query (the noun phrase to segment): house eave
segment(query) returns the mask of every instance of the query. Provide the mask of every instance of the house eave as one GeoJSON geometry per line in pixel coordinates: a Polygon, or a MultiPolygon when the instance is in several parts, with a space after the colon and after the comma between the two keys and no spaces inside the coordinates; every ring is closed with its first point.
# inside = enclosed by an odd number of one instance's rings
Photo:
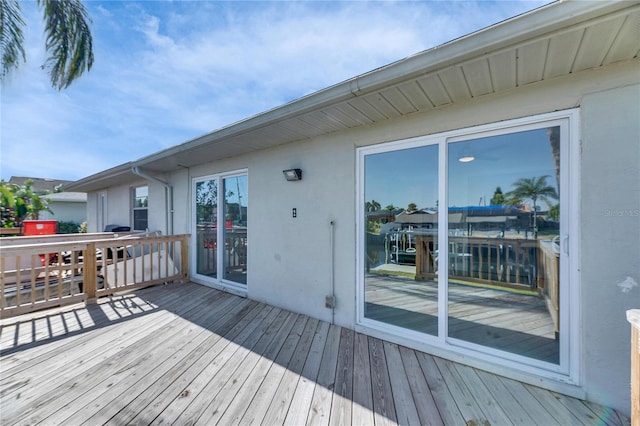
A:
{"type": "MultiPolygon", "coordinates": [[[[509,90],[540,80],[554,78],[573,73],[576,69],[564,66],[562,55],[550,56],[548,51],[539,53],[537,47],[568,38],[567,34],[586,37],[589,31],[607,34],[611,40],[610,45],[589,47],[589,43],[579,43],[581,51],[574,54],[588,57],[600,54],[596,49],[606,49],[610,52],[615,46],[619,52],[599,61],[585,61],[582,70],[607,65],[612,62],[637,58],[638,52],[612,36],[634,25],[625,21],[639,18],[640,8],[639,2],[596,2],[560,1],[518,16],[319,91],[286,104],[153,154],[82,179],[67,186],[67,190],[90,191],[127,181],[134,177],[131,168],[138,167],[154,174],[168,173],[176,170],[318,136],[383,121],[403,115],[435,109],[447,103],[464,102],[477,96],[509,90]],[[456,78],[461,74],[466,90],[460,94],[447,94],[448,99],[440,100],[434,95],[430,96],[424,85],[433,75],[441,79],[441,73],[456,78]],[[559,62],[558,70],[537,75],[510,75],[519,72],[515,63],[524,60],[527,53],[534,60],[536,55],[545,56],[546,60],[559,62]],[[491,74],[491,61],[497,59],[514,62],[514,70],[496,68],[504,77],[491,74]],[[408,88],[422,84],[422,99],[405,99],[408,88]],[[477,88],[465,76],[465,66],[473,70],[477,88]],[[373,107],[373,115],[365,110],[379,97],[385,105],[373,107]],[[394,91],[398,92],[398,104],[394,104],[394,91]],[[491,79],[510,82],[496,85],[491,79]],[[320,123],[318,116],[327,118],[320,123]]],[[[548,68],[553,69],[554,63],[550,63],[548,68]]]]}

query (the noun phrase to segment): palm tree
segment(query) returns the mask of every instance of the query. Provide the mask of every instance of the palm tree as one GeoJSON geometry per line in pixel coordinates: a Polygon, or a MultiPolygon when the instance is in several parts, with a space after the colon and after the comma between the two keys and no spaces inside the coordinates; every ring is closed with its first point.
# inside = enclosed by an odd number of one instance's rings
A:
{"type": "MultiPolygon", "coordinates": [[[[66,88],[77,78],[81,76],[85,70],[89,71],[93,64],[92,36],[89,27],[91,20],[85,8],[80,0],[37,0],[38,5],[43,9],[45,25],[45,48],[49,56],[41,67],[47,70],[50,76],[52,87],[59,90],[66,88]]],[[[4,80],[11,70],[18,68],[21,61],[26,61],[22,28],[26,25],[21,15],[22,11],[18,0],[0,0],[0,46],[1,54],[0,79],[4,80]]]]}
{"type": "Polygon", "coordinates": [[[519,200],[523,201],[529,198],[533,203],[533,227],[534,237],[537,237],[537,201],[540,200],[550,206],[550,199],[557,199],[558,197],[555,188],[547,184],[547,178],[550,176],[539,176],[541,177],[521,178],[512,184],[514,189],[506,194],[509,199],[514,200],[519,200]]]}
{"type": "Polygon", "coordinates": [[[372,212],[379,211],[381,208],[381,204],[375,200],[370,201],[372,202],[367,201],[365,204],[365,210],[368,212],[372,212]]]}
{"type": "Polygon", "coordinates": [[[51,211],[48,206],[48,200],[39,196],[33,189],[33,180],[27,179],[22,186],[13,185],[11,189],[14,196],[15,209],[17,218],[21,222],[25,219],[29,219],[38,220],[40,211],[47,211],[51,213],[51,211]]]}

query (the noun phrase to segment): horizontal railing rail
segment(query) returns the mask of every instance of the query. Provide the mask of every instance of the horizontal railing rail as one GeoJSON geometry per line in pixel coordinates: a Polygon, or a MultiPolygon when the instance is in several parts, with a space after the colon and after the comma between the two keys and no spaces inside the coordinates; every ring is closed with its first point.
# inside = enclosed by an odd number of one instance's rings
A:
{"type": "Polygon", "coordinates": [[[85,302],[121,291],[177,280],[185,280],[188,276],[188,235],[156,236],[130,234],[116,237],[112,234],[100,234],[98,240],[79,233],[75,240],[72,233],[63,237],[59,236],[38,237],[36,242],[28,237],[22,240],[11,241],[6,244],[3,238],[0,249],[0,317],[9,317],[50,307],[85,302]]]}

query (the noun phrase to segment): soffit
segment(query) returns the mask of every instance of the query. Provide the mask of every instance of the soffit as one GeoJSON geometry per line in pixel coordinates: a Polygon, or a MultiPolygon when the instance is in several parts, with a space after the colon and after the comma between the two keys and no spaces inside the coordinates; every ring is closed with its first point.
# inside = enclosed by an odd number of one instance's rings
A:
{"type": "MultiPolygon", "coordinates": [[[[605,13],[602,6],[593,5],[594,10],[574,14],[572,18],[556,17],[572,11],[565,8],[586,7],[572,2],[552,5],[546,9],[532,12],[530,16],[522,16],[347,81],[288,104],[131,163],[151,173],[162,173],[239,155],[258,150],[381,122],[416,113],[422,113],[450,105],[582,71],[636,58],[640,50],[640,7],[638,2],[609,5],[605,13]],[[526,29],[528,20],[538,24],[536,29],[526,29]]],[[[116,172],[110,178],[108,171],[76,182],[70,187],[74,190],[95,190],[103,185],[123,182],[131,178],[126,165],[112,169],[116,172]]]]}

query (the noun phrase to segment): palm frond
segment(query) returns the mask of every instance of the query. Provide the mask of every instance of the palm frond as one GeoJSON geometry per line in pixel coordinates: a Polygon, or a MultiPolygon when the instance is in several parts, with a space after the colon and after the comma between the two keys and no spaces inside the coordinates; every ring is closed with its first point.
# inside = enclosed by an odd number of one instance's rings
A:
{"type": "Polygon", "coordinates": [[[66,88],[86,70],[90,70],[93,64],[94,59],[92,47],[92,37],[89,27],[91,20],[86,10],[80,0],[37,0],[44,9],[45,29],[46,40],[45,47],[49,55],[43,67],[49,72],[52,86],[59,90],[66,88]]]}
{"type": "Polygon", "coordinates": [[[25,52],[23,47],[24,39],[22,29],[25,25],[21,15],[21,8],[17,0],[0,0],[0,48],[1,56],[0,79],[4,79],[12,69],[18,68],[20,60],[25,61],[25,52]]]}

